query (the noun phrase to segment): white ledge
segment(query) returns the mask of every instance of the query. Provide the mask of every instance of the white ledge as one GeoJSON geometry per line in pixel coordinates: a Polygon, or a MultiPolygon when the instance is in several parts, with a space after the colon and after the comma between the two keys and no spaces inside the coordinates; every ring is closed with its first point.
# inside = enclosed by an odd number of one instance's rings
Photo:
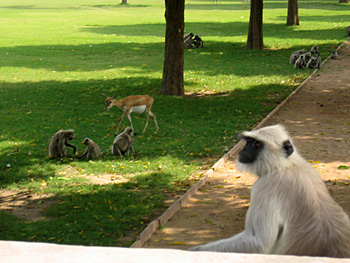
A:
{"type": "Polygon", "coordinates": [[[0,262],[13,263],[56,263],[60,262],[68,263],[72,262],[77,263],[81,262],[88,263],[106,263],[110,262],[133,263],[213,263],[238,263],[242,262],[263,263],[277,262],[280,263],[297,263],[301,262],[314,263],[331,263],[335,262],[346,263],[350,263],[350,259],[325,258],[317,257],[304,257],[254,254],[223,253],[203,252],[192,252],[179,250],[161,249],[142,249],[111,247],[94,247],[84,246],[62,245],[44,243],[28,242],[4,241],[0,241],[0,250],[1,258],[0,262]]]}

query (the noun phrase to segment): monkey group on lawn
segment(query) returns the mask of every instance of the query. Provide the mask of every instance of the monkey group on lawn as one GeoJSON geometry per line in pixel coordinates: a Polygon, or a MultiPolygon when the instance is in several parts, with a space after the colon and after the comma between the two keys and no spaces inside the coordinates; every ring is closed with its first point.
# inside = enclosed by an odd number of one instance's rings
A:
{"type": "Polygon", "coordinates": [[[199,34],[195,35],[192,33],[188,33],[190,34],[186,34],[183,39],[184,43],[184,49],[188,49],[203,48],[203,43],[202,38],[198,35],[199,34]]]}
{"type": "Polygon", "coordinates": [[[320,53],[318,49],[318,45],[314,45],[308,53],[305,49],[295,51],[291,54],[289,60],[290,64],[294,64],[294,68],[297,69],[309,68],[312,69],[320,69],[321,63],[321,58],[320,53]]]}
{"type": "MultiPolygon", "coordinates": [[[[102,93],[106,97],[105,104],[105,111],[107,111],[114,106],[122,110],[124,113],[119,119],[118,126],[112,146],[111,151],[112,155],[116,155],[121,157],[129,155],[130,151],[136,158],[136,154],[133,145],[136,138],[130,114],[133,112],[138,114],[142,113],[146,113],[147,119],[143,132],[147,129],[148,123],[151,115],[154,120],[157,132],[159,128],[157,122],[155,114],[150,111],[154,100],[150,95],[140,95],[128,96],[121,100],[115,100],[116,96],[110,97],[102,93]],[[121,122],[126,116],[128,117],[131,127],[126,127],[122,133],[118,134],[119,129],[121,122]]],[[[69,142],[76,137],[73,129],[68,130],[60,130],[51,137],[49,143],[49,151],[48,155],[53,158],[62,158],[66,157],[66,147],[69,147],[73,149],[73,154],[76,155],[76,147],[69,142]]],[[[89,138],[85,138],[82,144],[86,145],[86,151],[77,159],[95,159],[101,156],[100,146],[89,138]]]]}
{"type": "MultiPolygon", "coordinates": [[[[62,158],[66,157],[66,147],[69,147],[73,149],[73,154],[76,155],[76,147],[69,142],[75,137],[74,130],[70,129],[68,130],[60,130],[53,135],[50,139],[49,144],[49,151],[48,156],[55,158],[62,158]]],[[[132,145],[135,139],[136,139],[136,135],[131,127],[127,127],[123,132],[116,136],[113,142],[112,149],[111,151],[113,155],[124,156],[129,155],[130,150],[135,158],[136,154],[134,150],[132,145]]],[[[88,137],[83,140],[83,144],[86,145],[86,151],[77,159],[95,159],[100,157],[101,153],[100,146],[88,137]]]]}

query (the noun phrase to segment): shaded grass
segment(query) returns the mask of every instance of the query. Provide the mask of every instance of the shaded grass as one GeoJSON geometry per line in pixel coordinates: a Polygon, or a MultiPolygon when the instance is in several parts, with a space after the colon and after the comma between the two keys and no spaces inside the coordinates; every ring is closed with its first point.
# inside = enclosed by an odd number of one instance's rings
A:
{"type": "MultiPolygon", "coordinates": [[[[90,245],[129,245],[133,238],[124,240],[127,235],[134,237],[156,214],[165,209],[164,201],[184,191],[204,173],[198,167],[212,164],[235,144],[238,132],[253,127],[289,94],[311,70],[297,71],[288,63],[289,55],[295,49],[308,48],[317,43],[324,58],[344,40],[349,5],[336,4],[330,1],[300,1],[301,26],[297,27],[285,27],[285,1],[264,1],[264,51],[245,50],[250,5],[242,6],[241,1],[222,1],[218,6],[206,1],[186,1],[186,31],[201,35],[204,40],[204,49],[185,50],[185,90],[203,96],[165,97],[158,94],[161,84],[164,47],[164,2],[156,0],[146,2],[134,0],[125,7],[110,1],[81,0],[52,2],[32,0],[26,2],[5,0],[0,3],[0,42],[0,108],[1,112],[0,133],[0,181],[3,188],[18,190],[29,189],[35,194],[48,193],[58,202],[44,212],[51,220],[29,223],[0,212],[0,239],[21,240],[90,245]],[[145,134],[140,133],[145,123],[145,116],[133,116],[133,123],[139,135],[134,144],[138,157],[117,158],[109,154],[117,122],[122,112],[115,108],[105,113],[103,92],[120,98],[134,94],[150,94],[156,99],[152,110],[157,116],[160,131],[154,135],[155,128],[152,119],[145,134]],[[74,128],[77,137],[71,142],[76,145],[80,154],[84,151],[83,138],[89,137],[99,144],[103,151],[103,157],[92,162],[77,160],[68,148],[69,158],[54,160],[47,158],[48,140],[58,129],[74,128]],[[91,183],[91,176],[103,178],[110,175],[121,176],[126,181],[100,185],[91,183]]],[[[129,125],[125,118],[123,126],[129,125]]]]}

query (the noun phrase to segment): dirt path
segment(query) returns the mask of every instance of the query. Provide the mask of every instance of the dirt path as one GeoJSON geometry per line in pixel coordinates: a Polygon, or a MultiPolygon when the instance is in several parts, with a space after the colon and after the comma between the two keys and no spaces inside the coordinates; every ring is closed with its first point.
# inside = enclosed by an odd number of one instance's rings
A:
{"type": "MultiPolygon", "coordinates": [[[[284,125],[291,134],[301,154],[312,163],[323,179],[334,198],[350,216],[350,169],[338,169],[350,166],[350,43],[346,42],[339,51],[339,57],[335,60],[328,60],[318,72],[311,78],[305,84],[292,99],[279,110],[265,125],[270,125],[280,123],[284,125]]],[[[257,178],[250,175],[237,172],[234,163],[235,156],[214,172],[205,185],[189,201],[162,229],[158,229],[153,235],[142,247],[149,248],[172,248],[185,249],[208,242],[229,237],[243,230],[245,215],[249,205],[250,188],[257,178]]]]}

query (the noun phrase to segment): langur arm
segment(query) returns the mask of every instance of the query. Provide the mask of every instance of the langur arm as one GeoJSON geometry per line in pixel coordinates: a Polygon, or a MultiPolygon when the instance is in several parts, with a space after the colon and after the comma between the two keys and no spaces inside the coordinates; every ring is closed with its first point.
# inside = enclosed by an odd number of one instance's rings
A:
{"type": "Polygon", "coordinates": [[[78,158],[78,159],[82,159],[87,157],[88,153],[88,152],[87,148],[86,151],[79,157],[78,158]]]}
{"type": "Polygon", "coordinates": [[[228,252],[249,253],[262,253],[263,249],[262,248],[262,244],[258,237],[251,235],[245,231],[244,231],[230,238],[220,240],[197,247],[190,250],[197,251],[201,251],[224,252],[228,252]]]}
{"type": "MultiPolygon", "coordinates": [[[[243,232],[237,234],[230,238],[220,240],[197,247],[191,250],[198,251],[232,252],[245,253],[268,253],[272,249],[274,244],[283,232],[283,227],[279,226],[278,222],[275,218],[273,208],[268,205],[260,204],[257,205],[252,202],[247,214],[245,229],[243,232]]],[[[259,203],[262,200],[258,200],[259,203]]]]}
{"type": "Polygon", "coordinates": [[[76,147],[68,142],[67,140],[65,143],[65,145],[68,147],[73,148],[73,153],[76,154],[76,147]]]}

